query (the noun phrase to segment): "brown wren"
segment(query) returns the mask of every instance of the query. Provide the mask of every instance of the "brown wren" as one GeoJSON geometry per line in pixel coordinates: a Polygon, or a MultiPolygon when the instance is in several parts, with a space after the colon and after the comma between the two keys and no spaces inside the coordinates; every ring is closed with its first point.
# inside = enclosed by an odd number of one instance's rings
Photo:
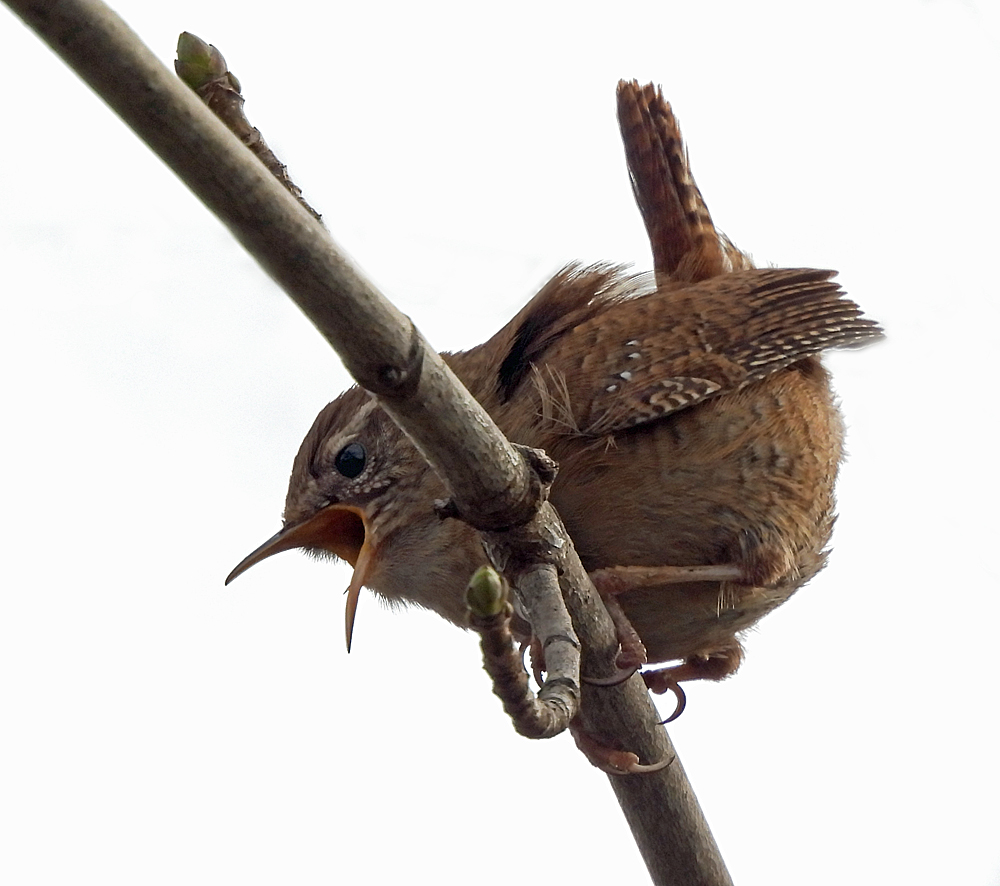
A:
{"type": "MultiPolygon", "coordinates": [[[[676,120],[659,90],[623,80],[618,86],[618,114],[633,190],[650,238],[656,277],[630,274],[613,265],[569,266],[558,272],[507,325],[481,346],[443,357],[511,441],[545,450],[560,466],[550,495],[583,561],[617,618],[626,659],[677,663],[646,682],[661,691],[683,679],[724,678],[736,670],[743,656],[739,635],[794,593],[823,567],[834,521],[834,484],[843,453],[843,424],[820,355],[827,348],[860,346],[883,335],[823,269],[755,269],[750,258],[717,231],[692,176],[676,120]]],[[[321,410],[294,460],[281,531],[237,565],[227,582],[263,558],[291,548],[336,555],[355,567],[348,591],[346,627],[349,648],[359,593],[364,586],[387,600],[418,604],[466,626],[464,590],[471,573],[486,560],[477,532],[459,520],[441,520],[433,502],[448,495],[441,480],[369,393],[355,386],[321,410]]]]}

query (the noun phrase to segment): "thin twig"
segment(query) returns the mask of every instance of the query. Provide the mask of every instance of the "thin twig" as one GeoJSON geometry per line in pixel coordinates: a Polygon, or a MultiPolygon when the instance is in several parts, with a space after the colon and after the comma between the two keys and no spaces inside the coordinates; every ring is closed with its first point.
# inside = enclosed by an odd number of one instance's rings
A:
{"type": "Polygon", "coordinates": [[[550,738],[565,730],[578,710],[580,693],[578,684],[557,680],[548,681],[538,698],[531,691],[521,657],[510,628],[513,609],[507,598],[506,589],[497,573],[489,567],[481,567],[471,578],[467,592],[467,601],[470,611],[470,625],[479,633],[485,669],[492,679],[494,693],[501,699],[505,711],[511,718],[519,734],[535,739],[550,738]]]}
{"type": "Polygon", "coordinates": [[[177,56],[174,65],[177,75],[192,89],[243,144],[251,150],[279,182],[319,221],[322,216],[303,198],[301,189],[293,182],[287,170],[267,144],[259,129],[253,126],[246,117],[239,79],[230,71],[223,55],[215,46],[188,32],[183,32],[178,39],[177,56]]]}

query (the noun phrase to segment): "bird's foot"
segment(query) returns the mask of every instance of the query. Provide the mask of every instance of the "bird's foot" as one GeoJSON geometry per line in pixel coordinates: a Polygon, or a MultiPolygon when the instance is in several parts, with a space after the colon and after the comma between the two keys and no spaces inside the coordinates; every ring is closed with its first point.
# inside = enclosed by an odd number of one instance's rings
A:
{"type": "MultiPolygon", "coordinates": [[[[674,712],[667,718],[661,721],[662,726],[672,722],[682,714],[686,706],[686,695],[676,678],[670,677],[671,667],[657,670],[644,672],[640,674],[649,690],[657,694],[663,694],[668,691],[673,692],[676,700],[674,712]]],[[[619,685],[631,678],[639,670],[638,666],[630,668],[620,668],[612,675],[605,677],[581,677],[583,682],[590,685],[604,687],[611,687],[619,685]]]]}
{"type": "Polygon", "coordinates": [[[643,677],[649,689],[658,694],[664,693],[675,684],[686,681],[699,680],[722,680],[734,673],[741,664],[743,657],[743,648],[737,641],[734,644],[708,653],[690,656],[681,664],[643,673],[643,677]]]}
{"type": "Polygon", "coordinates": [[[667,767],[673,762],[674,757],[650,764],[640,764],[638,755],[632,752],[616,750],[603,744],[575,723],[570,723],[570,730],[579,749],[595,767],[609,774],[618,775],[640,774],[655,772],[667,767]]]}
{"type": "Polygon", "coordinates": [[[643,680],[650,691],[657,694],[663,694],[668,691],[673,692],[677,702],[673,714],[662,722],[666,724],[678,718],[685,708],[686,698],[680,683],[684,681],[699,680],[722,680],[734,673],[739,667],[743,658],[743,648],[736,642],[732,645],[709,653],[691,656],[681,664],[642,673],[643,680]]]}
{"type": "MultiPolygon", "coordinates": [[[[639,588],[689,582],[744,582],[744,571],[733,563],[694,566],[618,566],[592,571],[590,576],[601,596],[616,629],[621,647],[616,663],[618,671],[607,677],[582,679],[591,685],[614,686],[630,678],[648,660],[645,647],[618,601],[618,596],[639,588]]],[[[676,720],[686,708],[686,695],[680,685],[681,681],[700,679],[721,680],[735,672],[742,660],[742,648],[738,643],[734,646],[690,657],[680,665],[644,672],[642,676],[649,690],[657,694],[672,692],[675,697],[675,708],[672,714],[662,722],[666,724],[676,720]]]]}
{"type": "Polygon", "coordinates": [[[602,686],[615,686],[625,682],[647,661],[647,654],[643,643],[615,597],[602,594],[602,599],[615,627],[620,646],[620,651],[615,662],[616,672],[606,677],[590,677],[582,675],[582,681],[591,685],[602,686]]]}

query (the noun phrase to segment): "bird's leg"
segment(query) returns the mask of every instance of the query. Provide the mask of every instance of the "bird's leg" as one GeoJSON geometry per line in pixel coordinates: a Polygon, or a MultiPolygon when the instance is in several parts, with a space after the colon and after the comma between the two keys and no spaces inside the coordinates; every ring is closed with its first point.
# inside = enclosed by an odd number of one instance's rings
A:
{"type": "MultiPolygon", "coordinates": [[[[618,673],[606,678],[584,678],[585,682],[595,685],[615,685],[629,678],[638,668],[647,663],[646,650],[640,638],[616,598],[621,594],[643,587],[700,581],[715,582],[745,580],[743,570],[734,563],[697,566],[661,566],[657,567],[623,566],[595,570],[590,576],[601,596],[617,631],[621,649],[617,659],[618,673]]],[[[735,646],[729,647],[690,657],[679,665],[643,673],[642,677],[650,691],[659,694],[672,691],[676,701],[674,711],[663,723],[672,722],[682,714],[686,705],[686,696],[680,685],[682,681],[701,679],[721,680],[735,672],[743,658],[742,646],[734,640],[735,646]]]]}
{"type": "Polygon", "coordinates": [[[648,661],[646,649],[640,637],[632,625],[617,599],[614,595],[602,594],[603,601],[616,630],[621,648],[615,663],[622,672],[626,672],[629,676],[648,661]]]}
{"type": "Polygon", "coordinates": [[[620,566],[594,570],[589,575],[599,593],[615,626],[621,647],[616,663],[620,669],[618,674],[608,678],[587,679],[593,685],[614,685],[626,679],[647,661],[646,648],[616,598],[620,594],[643,587],[702,581],[710,582],[743,581],[743,573],[739,566],[729,564],[700,566],[661,566],[655,567],[633,566],[620,566]]]}
{"type": "Polygon", "coordinates": [[[683,566],[618,566],[595,570],[589,574],[597,589],[603,595],[616,596],[642,587],[703,581],[710,582],[745,582],[745,575],[743,569],[735,564],[717,564],[715,565],[683,566]]]}

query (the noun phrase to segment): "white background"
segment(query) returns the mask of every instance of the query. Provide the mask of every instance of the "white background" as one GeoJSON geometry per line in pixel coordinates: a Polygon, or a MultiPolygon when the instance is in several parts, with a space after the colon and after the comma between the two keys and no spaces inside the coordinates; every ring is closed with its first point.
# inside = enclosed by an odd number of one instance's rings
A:
{"type": "MultiPolygon", "coordinates": [[[[178,32],[188,29],[219,45],[245,87],[247,110],[346,249],[441,349],[469,347],[493,333],[562,262],[612,260],[650,266],[645,236],[630,193],[613,111],[619,77],[661,82],[686,131],[695,173],[718,225],[762,264],[839,268],[846,290],[889,331],[885,345],[829,357],[850,430],[832,565],[749,638],[747,664],[731,682],[690,687],[688,712],[670,729],[737,884],[1000,884],[996,411],[998,14],[985,0],[925,2],[592,4],[302,3],[119,0],[116,8],[169,65],[178,32]]],[[[422,612],[387,613],[365,594],[350,658],[342,642],[344,569],[287,553],[223,588],[228,569],[278,528],[290,460],[316,411],[349,383],[337,359],[299,313],[163,165],[6,9],[0,11],[0,76],[4,85],[0,147],[2,595],[0,599],[0,879],[5,883],[503,883],[565,874],[574,882],[644,882],[645,873],[604,777],[581,759],[568,737],[534,744],[514,735],[480,670],[475,639],[422,612]]]]}

